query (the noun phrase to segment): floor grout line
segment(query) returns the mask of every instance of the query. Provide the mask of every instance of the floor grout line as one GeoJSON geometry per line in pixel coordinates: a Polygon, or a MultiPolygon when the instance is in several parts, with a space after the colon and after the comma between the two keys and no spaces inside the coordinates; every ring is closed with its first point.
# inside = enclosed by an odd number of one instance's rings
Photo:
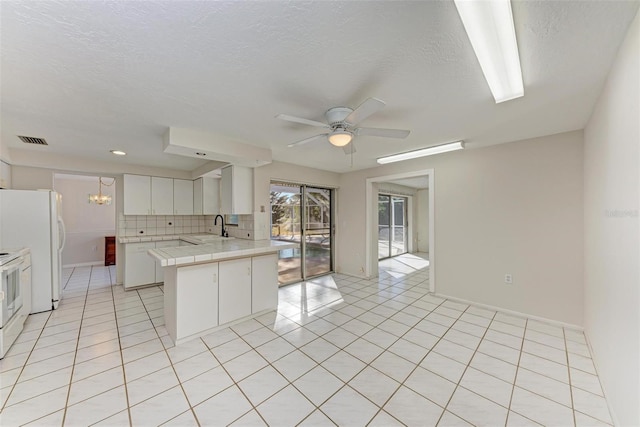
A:
{"type": "MultiPolygon", "coordinates": [[[[528,324],[528,319],[432,296],[428,291],[428,279],[424,271],[405,273],[381,273],[379,278],[371,280],[336,274],[313,279],[305,283],[279,288],[280,304],[284,311],[236,325],[219,330],[223,342],[211,341],[212,347],[201,337],[203,351],[187,352],[174,362],[168,345],[163,316],[159,311],[162,306],[164,291],[160,284],[135,291],[135,301],[131,291],[125,292],[113,279],[115,268],[73,268],[66,278],[65,292],[74,296],[65,312],[63,303],[57,312],[50,313],[46,320],[31,325],[30,333],[39,329],[38,337],[33,340],[33,345],[18,374],[13,381],[12,390],[17,386],[29,359],[40,342],[48,344],[38,350],[73,341],[73,338],[56,344],[56,335],[63,339],[69,335],[77,321],[77,340],[66,397],[66,404],[62,416],[65,421],[76,367],[83,363],[90,367],[92,361],[114,352],[102,353],[100,345],[107,351],[111,341],[118,340],[118,350],[123,377],[129,426],[134,426],[128,389],[125,366],[163,351],[170,364],[130,382],[155,374],[170,366],[177,380],[176,386],[169,387],[138,402],[134,406],[150,401],[178,385],[189,408],[158,423],[167,423],[189,412],[195,423],[202,424],[195,412],[197,407],[235,386],[249,405],[247,411],[233,415],[235,422],[252,412],[268,425],[269,418],[258,407],[270,401],[289,386],[309,401],[311,410],[296,423],[301,423],[313,416],[325,417],[325,421],[340,424],[340,420],[327,404],[339,393],[349,387],[356,395],[370,403],[375,410],[370,419],[362,422],[374,423],[381,414],[404,425],[403,414],[387,411],[389,404],[401,388],[406,387],[421,398],[441,408],[439,423],[447,413],[463,418],[447,409],[457,390],[461,388],[503,407],[503,405],[461,384],[476,354],[515,367],[505,425],[512,413],[511,405],[520,369],[568,386],[573,394],[573,386],[597,398],[603,397],[573,385],[569,360],[571,355],[589,358],[569,350],[569,338],[564,328],[560,328],[563,338],[556,337],[557,331],[543,322],[528,324]],[[407,382],[431,353],[436,354],[453,362],[460,363],[435,348],[441,343],[464,347],[471,355],[444,406],[409,386],[407,382]],[[184,384],[219,367],[231,379],[230,385],[194,405],[188,397],[184,384]],[[316,403],[298,387],[299,380],[319,366],[337,380],[337,388],[316,403]],[[569,372],[569,383],[519,365],[525,354],[562,366],[552,358],[560,345],[556,339],[563,339],[566,368],[569,372]],[[267,392],[254,404],[240,383],[270,367],[284,379],[282,387],[267,392]],[[384,402],[376,395],[369,398],[357,388],[355,380],[368,368],[390,380],[394,388],[384,402]],[[183,381],[179,375],[178,365],[204,354],[210,354],[217,365],[188,378],[183,381]],[[276,367],[276,363],[297,351],[313,361],[309,369],[293,377],[276,367]],[[349,378],[343,379],[325,363],[341,352],[363,366],[348,374],[349,378]],[[265,365],[257,369],[253,367],[239,377],[228,370],[229,363],[249,353],[257,355],[265,365]],[[391,355],[406,363],[408,370],[401,380],[395,372],[385,373],[376,362],[385,355],[391,355]],[[519,356],[516,364],[484,352],[479,348],[483,342],[517,351],[519,356]],[[237,339],[249,348],[221,363],[216,349],[237,339]],[[371,358],[356,351],[345,350],[358,340],[364,344],[379,347],[380,353],[371,358]],[[280,339],[284,340],[286,352],[273,358],[260,347],[280,339]],[[146,355],[152,348],[147,345],[143,357],[134,347],[158,340],[161,349],[146,355]],[[85,343],[113,333],[115,338],[80,348],[81,339],[86,339],[85,343]],[[415,345],[423,348],[424,354],[418,359],[407,352],[415,345]],[[332,344],[331,351],[317,353],[316,347],[326,341],[332,344]],[[310,338],[294,339],[294,335],[286,335],[296,330],[301,334],[311,333],[310,338]],[[526,341],[536,345],[532,354],[524,350],[526,341]],[[83,350],[88,359],[78,362],[78,352],[83,350]],[[509,317],[524,320],[524,328],[515,320],[510,321],[509,317]],[[514,339],[520,340],[520,349],[515,349],[514,339]],[[114,327],[102,326],[105,322],[113,322],[114,327]],[[397,346],[406,342],[409,350],[397,346]],[[101,314],[107,304],[111,311],[101,314]],[[125,351],[131,360],[125,363],[125,351]],[[307,291],[301,301],[300,291],[307,291]],[[421,337],[434,344],[427,345],[421,337]],[[408,336],[413,330],[419,333],[408,336]],[[548,348],[548,357],[543,356],[548,348]]],[[[583,352],[580,335],[571,335],[574,351],[583,352]]],[[[79,381],[104,373],[110,368],[105,365],[79,381]]],[[[433,375],[451,382],[446,371],[440,374],[423,367],[433,375]]],[[[69,353],[61,353],[34,363],[52,361],[69,353]]],[[[499,381],[505,380],[480,368],[473,368],[499,381]]],[[[576,412],[571,394],[572,422],[576,423],[576,412]]],[[[561,403],[527,389],[550,402],[561,403]]],[[[96,396],[91,396],[73,404],[79,404],[96,396]]],[[[118,412],[106,416],[102,421],[118,414],[118,412]]],[[[56,351],[64,350],[64,346],[51,349],[56,351]]],[[[37,418],[50,417],[55,411],[37,418]]],[[[95,395],[112,391],[120,385],[95,395]]],[[[46,353],[38,352],[39,358],[46,353]]],[[[7,404],[10,394],[3,405],[7,404]]]]}

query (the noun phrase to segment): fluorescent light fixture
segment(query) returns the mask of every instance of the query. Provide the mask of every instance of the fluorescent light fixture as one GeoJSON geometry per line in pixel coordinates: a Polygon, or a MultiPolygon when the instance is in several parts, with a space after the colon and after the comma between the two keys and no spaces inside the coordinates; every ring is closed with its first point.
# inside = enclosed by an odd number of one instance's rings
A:
{"type": "Polygon", "coordinates": [[[127,153],[121,150],[110,150],[111,153],[115,155],[123,156],[127,153]]]}
{"type": "Polygon", "coordinates": [[[353,133],[341,128],[337,128],[329,134],[328,138],[329,142],[335,146],[340,147],[345,146],[350,143],[353,137],[353,133]]]}
{"type": "Polygon", "coordinates": [[[512,12],[510,0],[454,0],[456,7],[484,74],[491,91],[497,103],[503,102],[523,96],[524,92],[522,76],[512,12]]]}
{"type": "Polygon", "coordinates": [[[455,142],[449,143],[417,150],[393,155],[379,158],[377,159],[377,163],[384,164],[417,158],[432,155],[463,149],[464,145],[464,141],[457,141],[455,142]]]}

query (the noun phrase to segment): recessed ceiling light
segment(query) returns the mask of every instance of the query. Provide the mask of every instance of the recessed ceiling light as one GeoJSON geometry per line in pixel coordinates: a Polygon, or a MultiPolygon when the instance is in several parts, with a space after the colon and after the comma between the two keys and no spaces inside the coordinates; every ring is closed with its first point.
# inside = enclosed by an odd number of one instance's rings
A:
{"type": "Polygon", "coordinates": [[[115,155],[123,156],[127,153],[121,150],[110,150],[111,153],[115,155]]]}
{"type": "Polygon", "coordinates": [[[523,80],[514,25],[512,9],[510,0],[493,0],[489,1],[463,0],[455,0],[456,7],[496,103],[507,101],[524,96],[523,80]]]}
{"type": "Polygon", "coordinates": [[[408,152],[393,155],[379,158],[377,159],[377,163],[382,164],[390,163],[405,160],[437,154],[463,149],[464,145],[464,141],[458,141],[449,143],[408,152]]]}

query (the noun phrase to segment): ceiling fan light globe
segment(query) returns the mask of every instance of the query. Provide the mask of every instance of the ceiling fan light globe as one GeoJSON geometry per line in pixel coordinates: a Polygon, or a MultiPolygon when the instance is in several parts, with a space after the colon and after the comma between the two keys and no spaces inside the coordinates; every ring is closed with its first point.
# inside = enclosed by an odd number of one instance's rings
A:
{"type": "Polygon", "coordinates": [[[352,141],[353,137],[352,133],[345,131],[339,130],[330,134],[328,138],[330,143],[335,146],[340,147],[346,146],[348,144],[352,141]]]}

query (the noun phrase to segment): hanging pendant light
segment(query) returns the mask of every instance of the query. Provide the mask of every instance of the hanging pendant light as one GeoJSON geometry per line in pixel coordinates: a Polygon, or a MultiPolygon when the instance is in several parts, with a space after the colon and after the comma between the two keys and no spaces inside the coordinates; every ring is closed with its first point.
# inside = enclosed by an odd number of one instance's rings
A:
{"type": "Polygon", "coordinates": [[[114,177],[111,184],[106,184],[102,181],[102,177],[99,177],[99,190],[98,194],[90,194],[88,197],[88,202],[93,203],[99,205],[110,205],[112,202],[112,195],[102,194],[101,189],[102,185],[111,186],[116,181],[114,177]]]}

